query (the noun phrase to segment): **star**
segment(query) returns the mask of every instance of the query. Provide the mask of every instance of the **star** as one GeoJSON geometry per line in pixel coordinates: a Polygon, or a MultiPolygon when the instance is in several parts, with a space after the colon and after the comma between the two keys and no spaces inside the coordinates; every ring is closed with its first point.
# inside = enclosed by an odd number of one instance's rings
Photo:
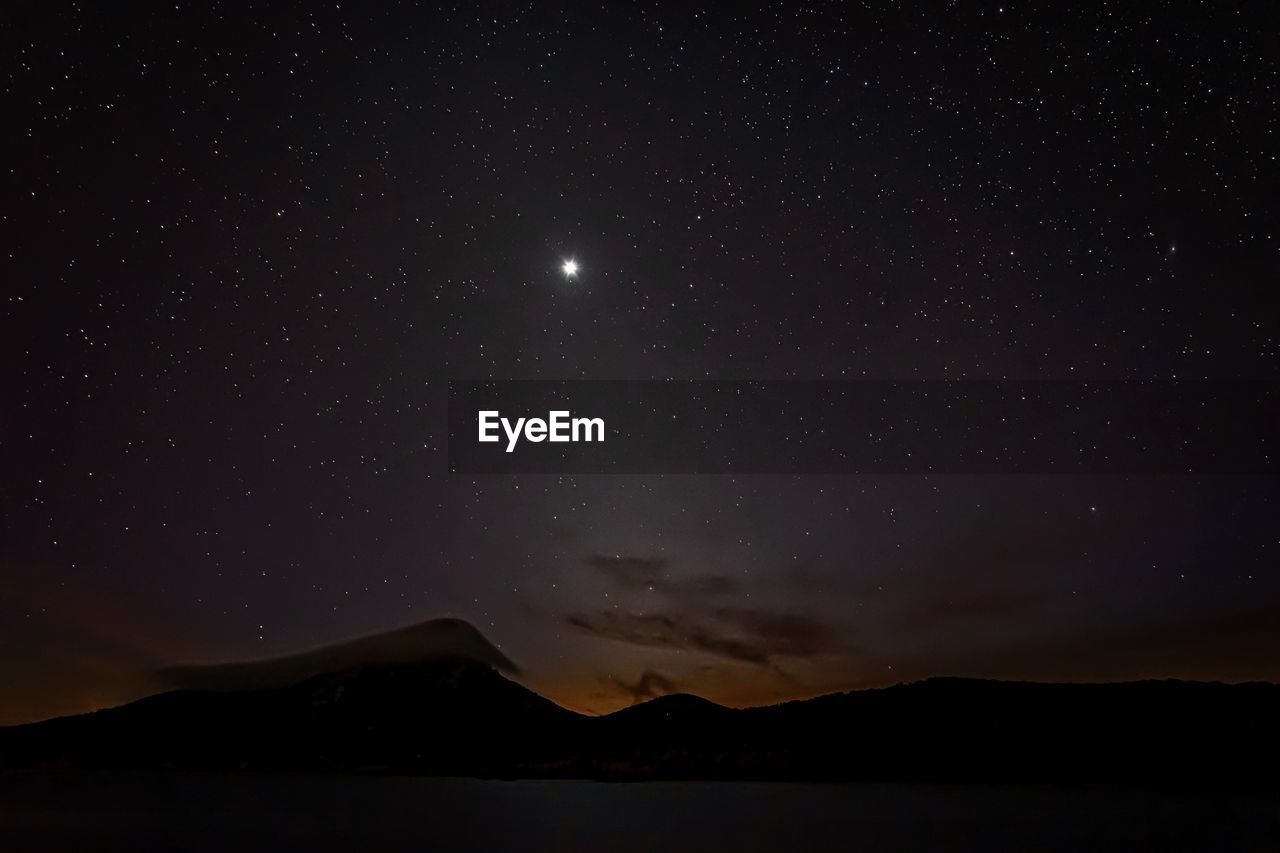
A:
{"type": "Polygon", "coordinates": [[[568,259],[563,262],[561,269],[565,276],[571,279],[576,277],[579,269],[578,264],[575,259],[568,259]]]}

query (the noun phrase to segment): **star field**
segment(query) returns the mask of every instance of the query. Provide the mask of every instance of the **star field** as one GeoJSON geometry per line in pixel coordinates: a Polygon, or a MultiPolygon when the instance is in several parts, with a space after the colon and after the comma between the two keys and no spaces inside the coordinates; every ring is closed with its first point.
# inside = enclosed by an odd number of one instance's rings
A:
{"type": "Polygon", "coordinates": [[[1277,375],[1277,19],[1267,6],[1172,2],[1059,8],[1018,4],[773,4],[709,11],[651,3],[586,7],[312,4],[105,7],[20,3],[0,13],[4,102],[0,485],[0,680],[9,685],[0,724],[89,709],[145,693],[147,670],[179,660],[267,656],[449,613],[470,620],[524,668],[530,684],[571,707],[600,711],[677,688],[731,703],[765,701],[939,674],[1027,678],[1280,678],[1273,622],[1280,604],[1275,480],[1266,477],[978,476],[791,477],[465,476],[445,472],[445,382],[458,379],[1275,379],[1277,375]]]}

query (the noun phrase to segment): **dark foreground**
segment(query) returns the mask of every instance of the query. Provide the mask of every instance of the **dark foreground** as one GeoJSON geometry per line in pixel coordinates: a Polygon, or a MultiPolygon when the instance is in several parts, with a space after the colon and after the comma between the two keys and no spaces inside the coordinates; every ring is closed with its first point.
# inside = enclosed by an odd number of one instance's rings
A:
{"type": "Polygon", "coordinates": [[[220,850],[584,850],[619,851],[840,849],[851,850],[1275,850],[1280,834],[1280,795],[1266,790],[1200,790],[1115,786],[831,785],[703,782],[606,783],[581,781],[487,781],[429,778],[127,772],[50,772],[0,773],[0,850],[191,851],[220,850]]]}
{"type": "Polygon", "coordinates": [[[907,783],[1176,783],[1182,786],[1272,784],[1273,768],[1280,765],[1280,685],[1156,681],[1121,684],[1043,684],[944,679],[831,695],[769,707],[733,710],[687,694],[665,696],[604,717],[585,717],[566,710],[482,664],[453,657],[324,673],[284,687],[224,691],[184,690],[153,696],[122,707],[0,731],[0,769],[158,770],[346,773],[481,778],[907,783]]]}

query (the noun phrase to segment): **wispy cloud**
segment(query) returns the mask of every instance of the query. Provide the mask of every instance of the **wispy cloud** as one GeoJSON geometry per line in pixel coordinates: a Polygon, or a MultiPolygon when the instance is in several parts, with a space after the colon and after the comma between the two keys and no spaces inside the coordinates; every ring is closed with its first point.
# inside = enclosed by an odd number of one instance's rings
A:
{"type": "Polygon", "coordinates": [[[748,607],[725,602],[740,591],[737,582],[723,574],[673,575],[665,558],[643,556],[591,554],[586,563],[622,590],[645,590],[661,596],[659,606],[639,610],[607,609],[571,612],[564,617],[567,624],[587,634],[639,646],[697,651],[721,658],[764,666],[774,665],[777,657],[804,658],[839,652],[843,649],[835,631],[810,615],[755,606],[748,607]]]}
{"type": "Polygon", "coordinates": [[[686,577],[672,576],[667,558],[660,557],[621,555],[609,555],[597,553],[586,558],[588,565],[621,588],[653,591],[670,596],[701,595],[725,595],[738,591],[738,584],[731,578],[722,574],[703,574],[686,577]]]}
{"type": "Polygon", "coordinates": [[[676,681],[652,669],[645,669],[634,684],[615,677],[608,677],[608,682],[629,696],[633,704],[679,691],[679,687],[676,681]]]}

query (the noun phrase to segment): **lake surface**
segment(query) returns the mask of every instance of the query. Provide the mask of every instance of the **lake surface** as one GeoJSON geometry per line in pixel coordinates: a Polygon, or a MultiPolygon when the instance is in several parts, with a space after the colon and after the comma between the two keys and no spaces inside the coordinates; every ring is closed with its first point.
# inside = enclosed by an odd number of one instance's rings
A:
{"type": "Polygon", "coordinates": [[[0,773],[0,850],[189,851],[222,850],[598,850],[602,851],[757,850],[946,850],[1075,851],[1105,849],[1274,851],[1280,849],[1280,791],[1166,790],[1110,786],[822,785],[751,783],[603,783],[584,781],[485,781],[431,778],[163,773],[39,773],[0,773]]]}

